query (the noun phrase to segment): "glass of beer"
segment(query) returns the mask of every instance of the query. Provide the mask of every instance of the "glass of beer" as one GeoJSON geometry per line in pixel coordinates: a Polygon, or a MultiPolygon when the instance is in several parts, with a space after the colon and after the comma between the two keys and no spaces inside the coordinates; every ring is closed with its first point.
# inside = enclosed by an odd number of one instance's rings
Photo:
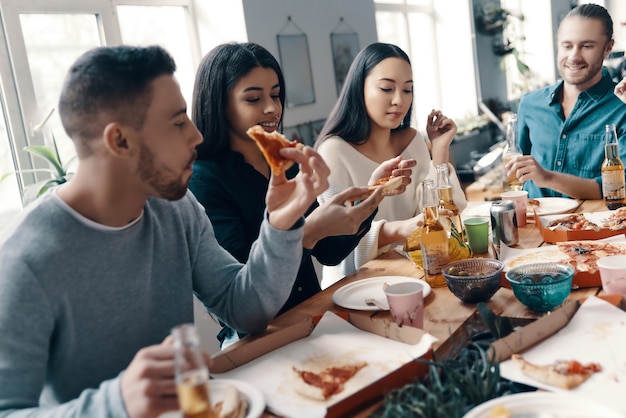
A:
{"type": "Polygon", "coordinates": [[[174,340],[175,354],[175,379],[180,409],[184,418],[218,418],[211,405],[209,389],[209,373],[202,356],[199,346],[199,340],[193,324],[183,324],[172,329],[171,334],[174,340]]]}

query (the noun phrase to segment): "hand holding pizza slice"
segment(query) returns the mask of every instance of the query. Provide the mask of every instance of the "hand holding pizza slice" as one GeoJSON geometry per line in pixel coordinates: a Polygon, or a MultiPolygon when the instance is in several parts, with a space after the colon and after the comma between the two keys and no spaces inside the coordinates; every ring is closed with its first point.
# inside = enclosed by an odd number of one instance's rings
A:
{"type": "Polygon", "coordinates": [[[255,125],[246,131],[247,135],[253,139],[263,154],[270,167],[271,170],[274,175],[279,175],[283,173],[294,164],[294,161],[283,157],[280,153],[280,149],[285,148],[303,148],[304,145],[295,141],[290,141],[283,135],[277,131],[267,132],[259,125],[255,125]]]}

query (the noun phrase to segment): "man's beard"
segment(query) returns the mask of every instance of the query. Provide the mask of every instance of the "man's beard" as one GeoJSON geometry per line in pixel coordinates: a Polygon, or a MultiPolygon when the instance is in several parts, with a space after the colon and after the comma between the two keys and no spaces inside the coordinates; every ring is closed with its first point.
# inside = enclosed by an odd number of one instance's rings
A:
{"type": "Polygon", "coordinates": [[[140,149],[139,166],[137,171],[140,179],[150,185],[156,192],[156,196],[169,200],[177,200],[182,198],[187,193],[187,183],[185,183],[179,178],[171,180],[166,179],[166,174],[172,170],[164,168],[160,170],[154,165],[154,156],[150,150],[142,143],[140,149]]]}

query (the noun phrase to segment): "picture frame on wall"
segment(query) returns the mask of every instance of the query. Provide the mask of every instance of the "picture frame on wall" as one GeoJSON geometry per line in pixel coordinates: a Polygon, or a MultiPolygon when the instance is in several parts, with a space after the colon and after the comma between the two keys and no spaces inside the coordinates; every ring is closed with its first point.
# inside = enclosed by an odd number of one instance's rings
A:
{"type": "Polygon", "coordinates": [[[303,33],[299,34],[277,34],[277,40],[281,65],[284,74],[286,89],[286,107],[292,107],[315,103],[315,95],[308,43],[307,35],[303,33]]]}
{"type": "Polygon", "coordinates": [[[331,46],[332,52],[337,95],[339,95],[350,66],[359,51],[359,43],[358,34],[355,32],[349,32],[347,33],[331,33],[331,46]]]}

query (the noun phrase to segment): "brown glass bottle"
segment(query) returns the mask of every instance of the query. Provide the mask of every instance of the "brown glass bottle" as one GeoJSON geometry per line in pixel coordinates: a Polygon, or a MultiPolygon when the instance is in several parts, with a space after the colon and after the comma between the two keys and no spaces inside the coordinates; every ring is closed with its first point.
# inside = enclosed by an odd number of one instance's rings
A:
{"type": "Polygon", "coordinates": [[[425,276],[425,280],[433,287],[441,287],[446,285],[445,279],[442,274],[442,269],[449,259],[448,248],[448,237],[445,229],[439,220],[438,210],[439,204],[439,200],[433,179],[428,179],[423,181],[423,203],[424,225],[422,229],[420,241],[421,245],[422,259],[425,276]]]}
{"type": "Polygon", "coordinates": [[[615,125],[609,124],[605,126],[605,158],[601,166],[602,184],[602,190],[605,203],[608,209],[613,210],[626,205],[625,173],[624,169],[624,165],[619,156],[619,152],[618,139],[615,125]]]}

